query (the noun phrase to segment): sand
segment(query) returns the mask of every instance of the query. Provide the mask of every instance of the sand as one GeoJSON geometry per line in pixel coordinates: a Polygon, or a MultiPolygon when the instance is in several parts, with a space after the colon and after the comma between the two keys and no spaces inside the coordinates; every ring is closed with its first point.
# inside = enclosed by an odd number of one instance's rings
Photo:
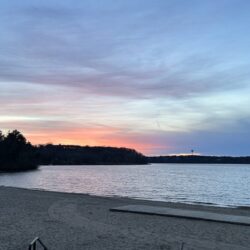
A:
{"type": "Polygon", "coordinates": [[[17,188],[0,187],[0,250],[8,250],[27,249],[30,242],[38,235],[50,250],[99,249],[161,249],[196,250],[201,249],[208,250],[212,249],[225,250],[250,250],[250,226],[236,225],[231,224],[161,216],[113,212],[109,211],[110,208],[132,204],[139,204],[206,211],[227,214],[250,216],[250,210],[246,209],[232,208],[223,208],[207,206],[159,202],[136,200],[124,198],[109,198],[92,196],[81,194],[74,194],[21,189],[17,188]]]}

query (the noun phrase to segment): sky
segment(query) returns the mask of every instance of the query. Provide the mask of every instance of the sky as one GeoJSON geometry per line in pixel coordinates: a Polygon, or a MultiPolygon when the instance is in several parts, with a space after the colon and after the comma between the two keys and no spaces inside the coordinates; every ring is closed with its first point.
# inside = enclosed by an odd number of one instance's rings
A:
{"type": "Polygon", "coordinates": [[[191,149],[200,154],[207,155],[250,155],[250,19],[250,1],[246,0],[120,0],[43,0],[0,0],[0,129],[5,132],[17,128],[34,144],[53,143],[126,147],[131,147],[147,155],[160,155],[190,153],[191,149]]]}

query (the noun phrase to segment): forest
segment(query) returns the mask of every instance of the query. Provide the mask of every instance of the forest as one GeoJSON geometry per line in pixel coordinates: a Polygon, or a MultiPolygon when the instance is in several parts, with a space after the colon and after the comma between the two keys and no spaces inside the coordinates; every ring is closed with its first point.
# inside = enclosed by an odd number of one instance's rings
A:
{"type": "Polygon", "coordinates": [[[126,148],[106,147],[97,146],[93,147],[87,146],[63,145],[52,145],[54,144],[38,145],[34,146],[26,140],[26,139],[17,129],[9,132],[5,136],[0,130],[0,171],[22,171],[35,169],[40,165],[96,165],[117,164],[121,165],[130,164],[147,164],[147,158],[142,154],[133,149],[126,148]]]}

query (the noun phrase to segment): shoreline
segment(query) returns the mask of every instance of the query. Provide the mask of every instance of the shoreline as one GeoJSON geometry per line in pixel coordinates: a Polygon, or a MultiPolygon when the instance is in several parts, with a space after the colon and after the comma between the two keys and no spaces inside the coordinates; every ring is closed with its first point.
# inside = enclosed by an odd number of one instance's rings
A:
{"type": "Polygon", "coordinates": [[[145,203],[151,203],[149,204],[155,203],[163,207],[165,203],[166,206],[175,207],[182,207],[186,208],[195,209],[195,210],[200,208],[209,209],[209,208],[214,209],[219,211],[219,210],[223,209],[232,211],[236,209],[238,209],[250,212],[250,205],[239,206],[235,205],[224,205],[213,203],[195,202],[185,202],[157,200],[138,198],[140,197],[133,197],[114,195],[110,195],[104,196],[87,193],[69,192],[50,190],[48,190],[40,188],[31,188],[19,187],[0,185],[0,188],[10,188],[17,189],[34,191],[47,192],[62,194],[73,194],[78,195],[89,196],[95,198],[104,198],[117,199],[122,200],[122,199],[130,201],[135,201],[145,203]]]}
{"type": "Polygon", "coordinates": [[[75,249],[157,249],[180,249],[180,244],[184,243],[184,249],[192,249],[196,250],[201,249],[209,250],[213,249],[230,250],[244,250],[249,249],[250,241],[250,226],[227,224],[228,223],[206,221],[172,217],[164,217],[152,215],[110,212],[111,208],[132,204],[139,205],[145,205],[213,212],[220,214],[250,216],[250,210],[237,208],[226,208],[198,205],[191,205],[180,203],[176,203],[142,200],[118,197],[108,197],[96,196],[85,194],[67,193],[52,191],[31,190],[23,188],[7,187],[0,186],[0,249],[6,250],[19,249],[26,249],[29,243],[36,237],[41,237],[41,239],[49,249],[58,249],[62,250],[75,249]]]}

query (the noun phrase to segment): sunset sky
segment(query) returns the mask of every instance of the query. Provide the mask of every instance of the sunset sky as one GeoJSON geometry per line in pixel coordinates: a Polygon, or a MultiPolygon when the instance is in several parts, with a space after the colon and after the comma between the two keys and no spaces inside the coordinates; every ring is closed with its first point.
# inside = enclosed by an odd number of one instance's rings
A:
{"type": "Polygon", "coordinates": [[[51,142],[53,143],[131,147],[148,155],[189,153],[192,148],[198,153],[209,155],[250,155],[250,0],[188,0],[87,0],[81,1],[57,0],[0,0],[0,129],[6,132],[12,129],[18,129],[34,144],[51,142]]]}

